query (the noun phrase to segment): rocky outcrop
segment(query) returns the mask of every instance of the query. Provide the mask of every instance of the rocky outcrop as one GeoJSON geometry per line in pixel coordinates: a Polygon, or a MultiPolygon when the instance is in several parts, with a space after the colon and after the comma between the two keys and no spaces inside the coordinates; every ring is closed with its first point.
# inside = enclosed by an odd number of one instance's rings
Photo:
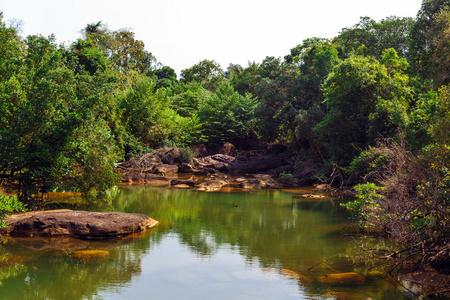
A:
{"type": "Polygon", "coordinates": [[[235,161],[234,157],[222,154],[216,154],[214,155],[205,157],[200,159],[196,159],[194,160],[195,164],[201,168],[210,169],[214,169],[221,172],[225,172],[229,170],[229,166],[235,161]]]}
{"type": "Polygon", "coordinates": [[[122,174],[137,173],[151,173],[158,172],[157,167],[163,165],[178,165],[182,163],[181,154],[180,149],[175,147],[169,148],[165,148],[157,149],[151,152],[135,158],[128,161],[124,162],[118,164],[118,169],[122,174]]]}
{"type": "MultiPolygon", "coordinates": [[[[265,145],[262,149],[237,152],[234,145],[226,142],[217,154],[206,156],[207,152],[205,146],[201,144],[197,145],[194,152],[197,154],[191,164],[181,161],[181,151],[177,148],[165,148],[156,150],[129,161],[118,164],[118,170],[123,174],[122,183],[129,184],[169,185],[174,187],[183,188],[192,187],[191,183],[170,184],[171,180],[177,179],[180,173],[191,174],[199,179],[195,183],[202,182],[205,178],[210,178],[224,172],[230,176],[228,187],[246,189],[274,188],[304,186],[313,184],[316,179],[314,175],[321,167],[316,163],[308,161],[300,162],[295,166],[291,163],[291,159],[288,155],[286,146],[279,144],[265,145]],[[255,177],[238,183],[232,180],[241,174],[248,178],[251,173],[255,177]],[[272,176],[268,180],[258,176],[272,176]]],[[[199,190],[211,190],[207,187],[199,186],[199,190]]]]}
{"type": "Polygon", "coordinates": [[[142,231],[148,228],[155,226],[158,222],[143,214],[136,214],[117,212],[95,212],[64,210],[55,210],[51,211],[47,211],[17,214],[6,218],[5,222],[9,224],[7,228],[3,229],[2,234],[6,234],[13,237],[28,237],[43,236],[47,237],[64,236],[68,236],[85,239],[105,239],[119,237],[142,231]]]}

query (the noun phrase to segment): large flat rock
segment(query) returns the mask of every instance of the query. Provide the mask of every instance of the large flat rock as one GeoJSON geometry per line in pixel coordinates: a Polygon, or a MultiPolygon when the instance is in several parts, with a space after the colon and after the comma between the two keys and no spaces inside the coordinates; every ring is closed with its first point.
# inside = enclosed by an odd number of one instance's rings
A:
{"type": "Polygon", "coordinates": [[[103,239],[119,237],[142,231],[155,225],[159,222],[143,214],[115,212],[95,212],[64,210],[53,210],[48,211],[25,213],[13,215],[4,220],[9,224],[6,229],[2,229],[1,233],[15,237],[30,237],[43,236],[47,237],[64,236],[68,236],[86,239],[103,239]]]}

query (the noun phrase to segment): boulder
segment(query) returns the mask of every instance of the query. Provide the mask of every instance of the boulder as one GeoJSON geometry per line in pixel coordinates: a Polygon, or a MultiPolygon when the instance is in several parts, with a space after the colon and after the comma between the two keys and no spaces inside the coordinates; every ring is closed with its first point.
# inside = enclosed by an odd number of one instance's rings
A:
{"type": "Polygon", "coordinates": [[[213,180],[209,180],[202,183],[198,186],[197,190],[202,191],[217,191],[221,189],[224,186],[228,184],[228,182],[223,180],[215,179],[213,180]]]}
{"type": "Polygon", "coordinates": [[[43,236],[47,237],[62,236],[69,236],[86,239],[102,239],[119,237],[134,233],[139,232],[156,225],[158,222],[143,214],[136,214],[117,212],[95,212],[64,210],[55,210],[51,211],[47,211],[17,214],[4,219],[9,225],[1,232],[10,236],[26,237],[43,236]]]}
{"type": "Polygon", "coordinates": [[[236,156],[236,150],[234,145],[228,142],[226,143],[225,143],[219,151],[219,154],[222,154],[228,156],[232,156],[232,157],[236,156]]]}
{"type": "Polygon", "coordinates": [[[157,172],[165,176],[173,176],[178,173],[179,168],[175,165],[161,164],[162,165],[157,165],[155,168],[157,172]]]}

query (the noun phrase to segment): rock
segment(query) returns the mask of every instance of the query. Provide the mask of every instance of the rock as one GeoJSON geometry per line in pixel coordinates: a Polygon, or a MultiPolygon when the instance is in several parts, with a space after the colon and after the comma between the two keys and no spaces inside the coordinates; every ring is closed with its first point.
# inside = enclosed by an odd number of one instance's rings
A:
{"type": "Polygon", "coordinates": [[[145,184],[146,182],[146,174],[144,173],[138,173],[136,174],[126,174],[122,176],[122,183],[131,184],[145,184]]]}
{"type": "Polygon", "coordinates": [[[222,172],[224,171],[228,171],[229,169],[229,165],[235,161],[235,157],[229,156],[222,154],[216,154],[214,155],[205,157],[200,159],[196,159],[194,160],[197,165],[205,169],[211,168],[222,172]]]}
{"type": "Polygon", "coordinates": [[[177,165],[182,163],[181,154],[180,149],[175,147],[171,148],[165,147],[166,148],[157,149],[149,153],[146,153],[140,157],[137,157],[128,161],[124,162],[118,164],[118,168],[123,174],[134,173],[142,173],[153,172],[154,168],[160,164],[177,165]]]}
{"type": "Polygon", "coordinates": [[[100,250],[79,250],[81,251],[77,251],[72,254],[72,257],[80,260],[89,261],[103,259],[105,259],[109,257],[109,253],[108,251],[100,250]]]}
{"type": "Polygon", "coordinates": [[[256,179],[248,179],[239,183],[239,187],[243,189],[254,189],[252,190],[260,189],[262,188],[262,184],[260,180],[256,179]]]}
{"type": "Polygon", "coordinates": [[[197,190],[202,191],[217,191],[221,189],[224,186],[228,184],[228,182],[223,180],[213,179],[215,180],[209,180],[202,183],[198,186],[197,190]]]}
{"type": "Polygon", "coordinates": [[[415,273],[410,273],[399,275],[398,278],[404,283],[408,282],[410,287],[414,285],[412,284],[420,285],[420,288],[415,286],[415,289],[423,290],[428,291],[432,291],[439,290],[439,288],[446,288],[446,289],[450,288],[450,275],[446,274],[441,274],[434,272],[417,272],[415,273]]]}
{"type": "Polygon", "coordinates": [[[194,173],[196,170],[191,164],[183,163],[178,166],[178,172],[181,173],[194,173]]]}
{"type": "Polygon", "coordinates": [[[226,143],[225,143],[219,151],[219,154],[222,154],[228,156],[232,156],[232,157],[236,156],[236,150],[234,145],[228,142],[226,143]]]}
{"type": "Polygon", "coordinates": [[[356,284],[360,284],[365,283],[366,279],[364,277],[353,272],[347,272],[349,273],[344,273],[328,274],[324,276],[317,278],[317,281],[321,283],[332,284],[350,284],[348,285],[356,284]]]}
{"type": "Polygon", "coordinates": [[[145,173],[139,173],[137,174],[127,174],[122,176],[122,183],[127,184],[139,184],[158,185],[166,185],[170,184],[170,179],[166,177],[153,174],[145,173]]]}
{"type": "Polygon", "coordinates": [[[182,189],[187,189],[192,188],[191,186],[184,184],[179,184],[178,185],[174,185],[171,187],[175,188],[182,189]]]}
{"type": "Polygon", "coordinates": [[[156,225],[158,222],[143,214],[134,214],[118,212],[95,212],[62,210],[55,210],[51,211],[47,211],[17,214],[5,218],[5,222],[9,224],[2,232],[11,236],[27,237],[42,236],[48,237],[59,236],[69,236],[86,239],[101,239],[118,237],[141,231],[156,225]]]}
{"type": "Polygon", "coordinates": [[[289,277],[297,280],[300,282],[306,283],[310,283],[313,281],[310,278],[294,271],[289,269],[281,269],[280,272],[282,274],[289,277]]]}
{"type": "Polygon", "coordinates": [[[208,155],[208,152],[206,146],[203,144],[198,144],[193,146],[194,150],[195,157],[198,158],[204,157],[208,155]]]}
{"type": "Polygon", "coordinates": [[[160,176],[153,174],[145,174],[145,184],[152,185],[169,185],[170,183],[170,179],[164,176],[160,176]]]}
{"type": "Polygon", "coordinates": [[[157,172],[165,176],[173,176],[178,173],[179,168],[175,165],[161,164],[162,165],[157,165],[155,168],[157,172]]]}
{"type": "Polygon", "coordinates": [[[195,181],[193,180],[188,180],[173,179],[170,183],[171,186],[183,185],[187,185],[189,187],[194,187],[195,185],[195,181]]]}

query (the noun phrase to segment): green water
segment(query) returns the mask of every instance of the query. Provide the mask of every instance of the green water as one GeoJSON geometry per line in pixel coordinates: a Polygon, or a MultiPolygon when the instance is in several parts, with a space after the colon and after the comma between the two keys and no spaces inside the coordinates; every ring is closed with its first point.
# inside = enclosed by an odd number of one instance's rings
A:
{"type": "Polygon", "coordinates": [[[139,186],[121,187],[113,205],[113,210],[144,213],[160,221],[159,226],[147,231],[141,236],[135,236],[113,241],[97,241],[93,242],[65,239],[21,239],[11,240],[0,246],[0,254],[11,259],[0,264],[0,299],[234,299],[366,299],[415,299],[382,277],[369,279],[363,284],[345,285],[328,285],[315,282],[305,283],[281,273],[281,269],[291,269],[312,279],[330,273],[354,271],[354,265],[340,254],[350,253],[356,247],[350,235],[343,234],[342,230],[347,223],[347,216],[341,208],[337,199],[315,200],[295,197],[299,193],[290,193],[277,190],[240,193],[207,193],[185,190],[139,186]],[[79,261],[71,256],[74,251],[82,249],[97,249],[110,251],[109,257],[103,260],[79,261]]]}

